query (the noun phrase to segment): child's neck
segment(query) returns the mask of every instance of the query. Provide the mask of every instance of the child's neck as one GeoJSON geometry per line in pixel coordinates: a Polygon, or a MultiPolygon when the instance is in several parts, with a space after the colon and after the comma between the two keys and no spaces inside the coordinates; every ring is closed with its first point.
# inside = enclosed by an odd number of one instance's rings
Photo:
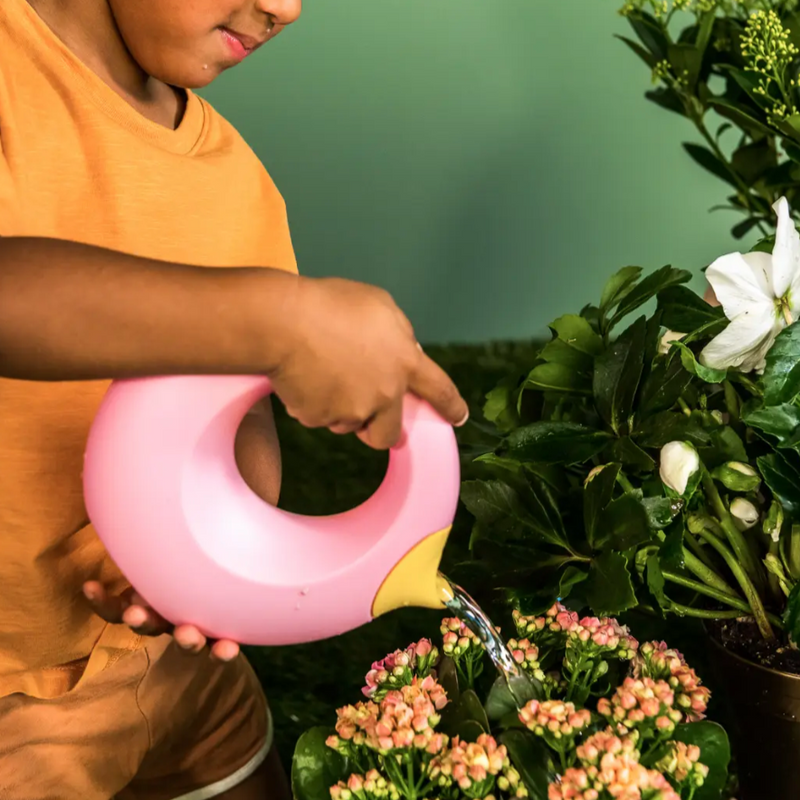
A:
{"type": "Polygon", "coordinates": [[[82,62],[146,118],[171,129],[178,126],[185,110],[186,96],[184,91],[168,85],[144,73],[128,51],[120,35],[108,6],[104,0],[26,0],[47,25],[82,62]]]}

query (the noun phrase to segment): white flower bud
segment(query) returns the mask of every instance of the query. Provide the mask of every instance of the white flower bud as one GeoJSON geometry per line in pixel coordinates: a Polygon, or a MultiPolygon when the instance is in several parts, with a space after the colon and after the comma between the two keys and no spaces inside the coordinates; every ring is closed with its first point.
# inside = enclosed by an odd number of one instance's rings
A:
{"type": "Polygon", "coordinates": [[[672,342],[681,340],[687,334],[679,332],[667,330],[662,336],[659,342],[659,354],[664,355],[668,354],[671,348],[672,342]]]}
{"type": "Polygon", "coordinates": [[[686,492],[692,478],[698,475],[700,466],[699,454],[691,444],[681,441],[668,442],[662,449],[660,456],[660,477],[664,485],[682,497],[686,492]]]}
{"type": "Polygon", "coordinates": [[[734,523],[739,530],[743,531],[752,527],[758,522],[760,514],[758,510],[752,502],[744,498],[738,497],[733,500],[730,509],[734,523]]]}

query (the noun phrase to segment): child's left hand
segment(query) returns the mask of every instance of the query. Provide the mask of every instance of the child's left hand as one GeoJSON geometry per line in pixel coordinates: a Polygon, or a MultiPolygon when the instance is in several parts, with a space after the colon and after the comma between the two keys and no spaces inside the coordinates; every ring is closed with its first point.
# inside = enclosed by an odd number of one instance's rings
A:
{"type": "Polygon", "coordinates": [[[110,596],[103,585],[95,580],[84,583],[83,590],[96,614],[109,623],[127,625],[136,632],[145,636],[157,636],[167,633],[171,633],[177,646],[189,653],[200,654],[209,644],[211,657],[221,661],[230,661],[239,654],[239,645],[235,642],[228,640],[209,641],[196,627],[189,625],[173,626],[154,611],[132,587],[117,597],[110,596]]]}

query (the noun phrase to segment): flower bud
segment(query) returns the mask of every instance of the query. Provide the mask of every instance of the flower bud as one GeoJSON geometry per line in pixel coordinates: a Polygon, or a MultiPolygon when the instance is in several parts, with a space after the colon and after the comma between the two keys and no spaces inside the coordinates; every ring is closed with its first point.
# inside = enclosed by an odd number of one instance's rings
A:
{"type": "Polygon", "coordinates": [[[664,355],[668,354],[671,348],[673,342],[678,341],[685,337],[685,333],[675,331],[667,330],[662,336],[659,342],[658,351],[659,349],[659,354],[664,355]]]}
{"type": "Polygon", "coordinates": [[[719,481],[727,488],[732,491],[739,492],[750,492],[755,491],[759,488],[761,481],[757,471],[750,465],[742,462],[734,461],[730,461],[715,469],[712,474],[715,479],[719,481]]]}
{"type": "Polygon", "coordinates": [[[784,520],[784,514],[782,506],[779,501],[775,500],[770,507],[768,513],[763,522],[763,531],[765,535],[771,537],[772,541],[778,543],[784,520]]]}
{"type": "Polygon", "coordinates": [[[731,504],[730,511],[735,525],[741,531],[747,530],[751,528],[758,522],[760,515],[759,511],[753,503],[745,498],[736,497],[731,504]]]}
{"type": "Polygon", "coordinates": [[[690,443],[681,441],[673,441],[668,443],[662,448],[660,456],[660,478],[665,486],[679,496],[690,496],[697,487],[700,477],[700,460],[697,451],[690,443]]]}

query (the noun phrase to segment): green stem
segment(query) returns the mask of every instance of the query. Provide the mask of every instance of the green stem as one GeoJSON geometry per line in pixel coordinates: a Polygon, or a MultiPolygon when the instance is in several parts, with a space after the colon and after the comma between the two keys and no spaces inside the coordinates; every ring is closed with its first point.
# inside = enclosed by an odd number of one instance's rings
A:
{"type": "Polygon", "coordinates": [[[716,571],[716,566],[713,560],[700,544],[697,541],[692,533],[686,530],[684,539],[687,545],[698,559],[708,567],[711,571],[716,571]]]}
{"type": "Polygon", "coordinates": [[[672,602],[670,607],[672,611],[680,616],[692,617],[694,618],[714,620],[719,619],[735,619],[742,616],[741,612],[736,610],[724,611],[718,611],[706,609],[698,609],[672,602]]]}
{"type": "Polygon", "coordinates": [[[788,551],[788,571],[791,578],[796,581],[800,578],[800,525],[792,524],[791,529],[788,551]]]}
{"type": "Polygon", "coordinates": [[[730,422],[734,425],[739,422],[739,398],[733,385],[728,379],[723,382],[724,395],[726,408],[730,417],[730,422]]]}
{"type": "Polygon", "coordinates": [[[687,416],[691,416],[692,410],[682,396],[678,398],[678,403],[683,413],[687,416]]]}
{"type": "Polygon", "coordinates": [[[749,604],[758,627],[763,637],[768,640],[774,639],[774,633],[759,594],[742,565],[737,561],[737,557],[708,529],[703,529],[700,534],[722,557],[740,585],[749,604]]]}
{"type": "Polygon", "coordinates": [[[620,471],[617,476],[617,481],[626,493],[631,493],[635,491],[635,487],[631,483],[627,477],[620,471]]]}
{"type": "Polygon", "coordinates": [[[744,601],[725,592],[719,591],[703,583],[693,580],[672,572],[662,570],[663,577],[668,581],[709,597],[746,613],[750,613],[752,608],[744,601]]]}
{"type": "Polygon", "coordinates": [[[732,587],[711,568],[692,553],[685,547],[683,548],[684,562],[686,568],[702,581],[706,585],[719,592],[735,598],[739,596],[738,592],[732,587]]]}
{"type": "Polygon", "coordinates": [[[744,568],[752,583],[760,589],[764,588],[765,580],[764,571],[756,560],[745,538],[735,525],[731,516],[717,489],[713,479],[705,466],[701,465],[703,487],[726,538],[730,544],[739,562],[744,568]]]}

